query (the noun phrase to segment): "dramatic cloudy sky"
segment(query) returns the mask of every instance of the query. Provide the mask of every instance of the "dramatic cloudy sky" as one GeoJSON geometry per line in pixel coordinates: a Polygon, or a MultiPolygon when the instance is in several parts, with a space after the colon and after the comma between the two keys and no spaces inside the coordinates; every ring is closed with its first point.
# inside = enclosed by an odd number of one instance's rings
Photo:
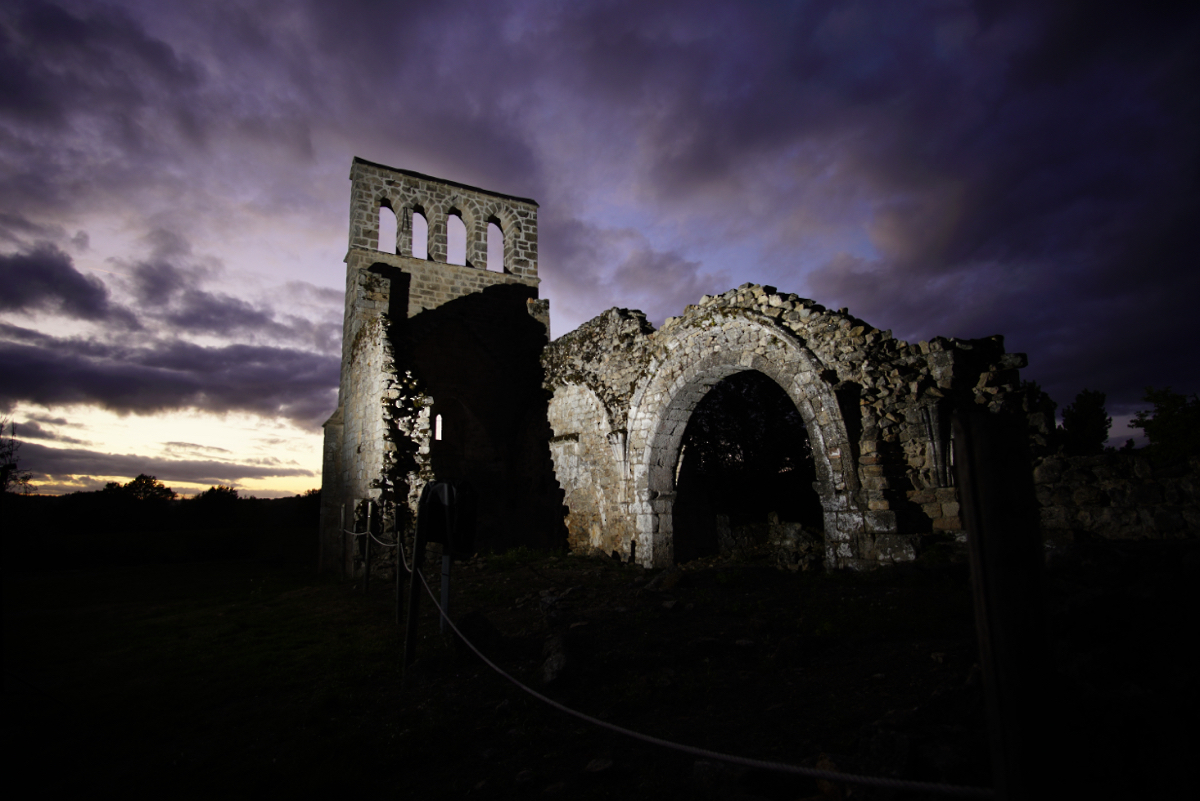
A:
{"type": "Polygon", "coordinates": [[[1004,334],[1009,349],[1029,353],[1028,371],[1064,406],[1084,387],[1106,391],[1118,438],[1147,385],[1200,391],[1196,344],[1200,23],[1194,2],[705,2],[377,2],[8,0],[0,6],[0,412],[17,424],[22,460],[44,492],[87,489],[149,471],[184,493],[222,482],[267,497],[320,485],[319,426],[335,406],[350,167],[353,155],[540,201],[542,295],[550,299],[556,337],[611,306],[642,308],[656,323],[704,295],[754,280],[840,307],[907,340],[1004,334]]]}

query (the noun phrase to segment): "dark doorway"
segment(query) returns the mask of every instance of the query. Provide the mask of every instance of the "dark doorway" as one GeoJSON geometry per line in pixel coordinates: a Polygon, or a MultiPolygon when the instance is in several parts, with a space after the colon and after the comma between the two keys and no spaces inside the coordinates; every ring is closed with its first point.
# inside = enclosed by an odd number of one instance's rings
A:
{"type": "Polygon", "coordinates": [[[798,523],[820,530],[823,513],[813,484],[816,479],[812,452],[804,422],[791,399],[778,384],[762,373],[751,370],[732,375],[713,386],[692,412],[682,441],[672,516],[675,562],[685,562],[729,550],[730,537],[740,543],[766,543],[768,514],[775,512],[780,521],[798,523]]]}

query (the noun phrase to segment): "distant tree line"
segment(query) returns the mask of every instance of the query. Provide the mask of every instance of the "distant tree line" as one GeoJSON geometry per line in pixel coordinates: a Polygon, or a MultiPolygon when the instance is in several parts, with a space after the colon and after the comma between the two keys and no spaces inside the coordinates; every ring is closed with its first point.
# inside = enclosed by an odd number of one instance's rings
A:
{"type": "Polygon", "coordinates": [[[230,486],[216,486],[185,500],[151,474],[141,474],[127,483],[109,482],[102,490],[55,496],[6,494],[2,515],[7,536],[6,568],[32,569],[117,563],[144,563],[243,558],[267,558],[292,562],[315,562],[321,491],[314,489],[297,496],[274,499],[244,498],[230,486]]]}
{"type": "MultiPolygon", "coordinates": [[[[1143,431],[1149,444],[1143,449],[1146,455],[1165,462],[1185,461],[1190,455],[1200,454],[1200,396],[1176,393],[1170,387],[1160,388],[1147,387],[1143,399],[1154,408],[1136,413],[1129,426],[1143,431]]],[[[1085,388],[1063,410],[1062,423],[1054,429],[1050,449],[1071,456],[1097,455],[1119,450],[1106,445],[1109,438],[1112,421],[1105,408],[1106,393],[1085,388]]],[[[1034,408],[1052,416],[1058,405],[1034,382],[1024,382],[1034,408]]],[[[1135,450],[1135,440],[1129,438],[1119,451],[1126,452],[1135,450]]]]}

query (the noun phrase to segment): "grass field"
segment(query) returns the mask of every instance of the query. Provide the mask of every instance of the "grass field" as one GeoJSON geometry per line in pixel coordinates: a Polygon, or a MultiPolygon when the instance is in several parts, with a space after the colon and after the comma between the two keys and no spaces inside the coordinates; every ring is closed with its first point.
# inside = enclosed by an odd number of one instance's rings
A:
{"type": "Polygon", "coordinates": [[[395,693],[398,654],[395,631],[384,618],[364,614],[361,600],[301,569],[228,562],[108,568],[5,579],[5,729],[11,745],[28,768],[37,768],[46,790],[95,787],[99,778],[131,788],[170,785],[169,795],[205,794],[236,787],[239,793],[302,791],[345,782],[345,762],[386,750],[395,728],[379,720],[363,726],[379,694],[395,693]]]}
{"type": "MultiPolygon", "coordinates": [[[[802,798],[818,792],[813,782],[724,767],[620,737],[550,710],[497,677],[439,633],[429,604],[423,608],[418,667],[402,687],[400,638],[390,586],[374,585],[368,598],[353,584],[314,575],[310,565],[273,559],[91,567],[4,577],[4,733],[11,778],[48,797],[143,792],[165,797],[312,797],[345,792],[421,798],[493,797],[640,798],[802,798]]],[[[667,739],[763,759],[814,765],[824,755],[842,769],[979,785],[989,780],[968,581],[962,566],[940,565],[867,574],[787,575],[753,561],[693,563],[674,587],[649,587],[653,573],[605,560],[520,551],[455,567],[451,610],[505,669],[574,709],[667,739]],[[540,684],[545,643],[557,636],[566,648],[567,668],[552,684],[540,684]]],[[[1177,609],[1194,594],[1181,558],[1138,558],[1060,568],[1048,585],[1057,667],[1047,673],[1071,718],[1062,758],[1089,765],[1098,786],[1119,786],[1124,766],[1107,756],[1109,746],[1161,772],[1187,753],[1164,733],[1169,719],[1196,706],[1194,679],[1155,625],[1129,626],[1165,602],[1177,609]]]]}

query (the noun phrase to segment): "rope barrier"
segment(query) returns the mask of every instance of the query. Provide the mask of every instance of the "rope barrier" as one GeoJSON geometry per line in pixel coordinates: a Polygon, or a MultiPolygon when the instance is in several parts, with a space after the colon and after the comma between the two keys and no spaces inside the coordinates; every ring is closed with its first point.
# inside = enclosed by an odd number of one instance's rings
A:
{"type": "Polygon", "coordinates": [[[380,545],[386,547],[396,547],[398,543],[387,543],[380,540],[376,537],[369,531],[365,532],[376,542],[380,545]]]}
{"type": "Polygon", "coordinates": [[[396,547],[397,543],[387,543],[374,536],[374,535],[369,528],[363,532],[358,532],[346,529],[343,526],[342,532],[349,535],[357,537],[366,535],[371,537],[375,542],[384,547],[396,547]]]}
{"type": "Polygon", "coordinates": [[[901,790],[910,790],[968,797],[993,798],[996,792],[989,788],[969,787],[918,781],[854,775],[732,755],[672,742],[621,727],[574,710],[526,686],[497,666],[464,637],[442,609],[420,570],[416,572],[442,618],[467,647],[503,678],[535,698],[567,714],[592,724],[641,741],[700,757],[749,767],[794,774],[828,781],[901,790]]]}
{"type": "Polygon", "coordinates": [[[390,543],[384,542],[374,536],[374,534],[368,530],[364,532],[356,532],[351,530],[343,529],[343,533],[357,537],[366,535],[376,542],[380,545],[386,547],[396,547],[398,543],[390,543]]]}
{"type": "Polygon", "coordinates": [[[398,552],[400,560],[404,566],[406,572],[410,574],[412,573],[412,568],[408,560],[403,544],[403,540],[399,535],[397,530],[397,544],[399,549],[398,552]]]}

